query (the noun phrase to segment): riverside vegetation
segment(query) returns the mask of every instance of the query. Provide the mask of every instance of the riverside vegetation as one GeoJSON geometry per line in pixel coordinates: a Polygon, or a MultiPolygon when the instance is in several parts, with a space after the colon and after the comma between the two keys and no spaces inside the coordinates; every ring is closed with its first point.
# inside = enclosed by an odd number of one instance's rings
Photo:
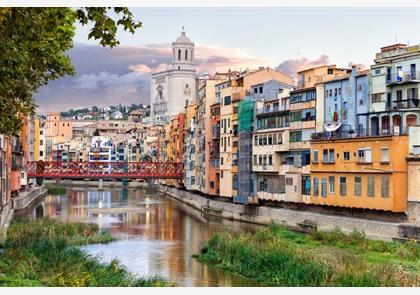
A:
{"type": "Polygon", "coordinates": [[[0,254],[0,286],[136,286],[148,286],[152,287],[163,286],[170,286],[174,285],[161,277],[137,277],[130,273],[116,260],[106,263],[101,263],[98,257],[90,256],[76,246],[94,243],[106,243],[114,240],[113,236],[106,231],[101,231],[96,224],[74,223],[60,223],[44,217],[32,223],[13,222],[9,228],[7,238],[3,246],[5,251],[0,254]]]}
{"type": "Polygon", "coordinates": [[[234,236],[222,233],[215,234],[204,245],[200,254],[195,256],[199,261],[215,265],[223,269],[246,277],[255,279],[264,285],[271,286],[420,286],[420,245],[414,242],[403,243],[368,240],[364,234],[355,230],[349,235],[345,235],[338,229],[331,232],[325,232],[317,231],[310,234],[297,233],[276,224],[272,224],[266,229],[261,230],[254,234],[247,233],[234,236]]]}

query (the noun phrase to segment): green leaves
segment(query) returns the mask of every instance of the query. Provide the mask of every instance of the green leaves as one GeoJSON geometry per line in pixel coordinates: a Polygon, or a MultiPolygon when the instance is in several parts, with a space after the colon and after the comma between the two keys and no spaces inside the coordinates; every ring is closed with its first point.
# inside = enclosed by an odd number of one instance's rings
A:
{"type": "Polygon", "coordinates": [[[19,135],[22,124],[21,117],[34,113],[36,106],[32,98],[38,89],[49,82],[67,75],[73,75],[75,71],[68,55],[64,54],[73,46],[73,39],[75,32],[75,22],[79,21],[84,26],[90,22],[94,25],[87,37],[99,40],[99,45],[112,47],[116,46],[120,43],[116,38],[117,29],[120,25],[124,30],[134,34],[136,28],[141,28],[141,22],[136,22],[128,8],[117,7],[113,8],[99,7],[88,7],[79,9],[46,7],[42,8],[19,8],[0,8],[0,134],[11,135],[19,135]],[[119,17],[118,21],[113,20],[108,14],[112,10],[119,17]]]}
{"type": "Polygon", "coordinates": [[[121,26],[126,32],[127,30],[134,35],[135,30],[141,27],[143,23],[134,20],[133,15],[128,8],[124,7],[86,7],[84,8],[80,8],[76,11],[78,20],[81,24],[85,25],[89,22],[93,22],[93,26],[88,36],[89,39],[93,38],[96,40],[100,39],[99,43],[103,46],[110,46],[111,48],[119,45],[119,41],[116,39],[117,27],[121,26]],[[122,17],[116,21],[107,14],[113,11],[117,15],[122,17]]]}

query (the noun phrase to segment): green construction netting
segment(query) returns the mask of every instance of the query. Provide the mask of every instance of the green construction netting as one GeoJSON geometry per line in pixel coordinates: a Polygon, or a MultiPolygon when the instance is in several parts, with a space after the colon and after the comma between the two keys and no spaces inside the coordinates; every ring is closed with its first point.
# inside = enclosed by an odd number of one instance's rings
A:
{"type": "Polygon", "coordinates": [[[244,98],[243,100],[239,102],[238,107],[238,130],[239,132],[244,131],[250,131],[251,126],[253,121],[254,109],[254,101],[250,99],[244,98]]]}

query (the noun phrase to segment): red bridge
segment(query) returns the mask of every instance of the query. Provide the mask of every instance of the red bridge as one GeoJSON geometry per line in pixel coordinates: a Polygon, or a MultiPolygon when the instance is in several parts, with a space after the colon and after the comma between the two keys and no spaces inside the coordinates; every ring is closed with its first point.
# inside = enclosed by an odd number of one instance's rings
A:
{"type": "Polygon", "coordinates": [[[52,178],[69,179],[182,179],[183,174],[182,163],[172,162],[63,162],[39,161],[37,162],[28,162],[27,169],[28,177],[52,178]]]}

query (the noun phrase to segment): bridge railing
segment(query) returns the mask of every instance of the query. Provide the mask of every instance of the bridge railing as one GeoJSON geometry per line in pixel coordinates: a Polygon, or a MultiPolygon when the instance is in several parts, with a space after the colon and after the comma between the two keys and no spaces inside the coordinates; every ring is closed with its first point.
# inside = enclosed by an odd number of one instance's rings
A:
{"type": "Polygon", "coordinates": [[[171,179],[182,178],[182,163],[174,162],[68,162],[46,161],[40,161],[36,162],[29,162],[27,166],[28,177],[61,178],[150,178],[171,179]]]}

